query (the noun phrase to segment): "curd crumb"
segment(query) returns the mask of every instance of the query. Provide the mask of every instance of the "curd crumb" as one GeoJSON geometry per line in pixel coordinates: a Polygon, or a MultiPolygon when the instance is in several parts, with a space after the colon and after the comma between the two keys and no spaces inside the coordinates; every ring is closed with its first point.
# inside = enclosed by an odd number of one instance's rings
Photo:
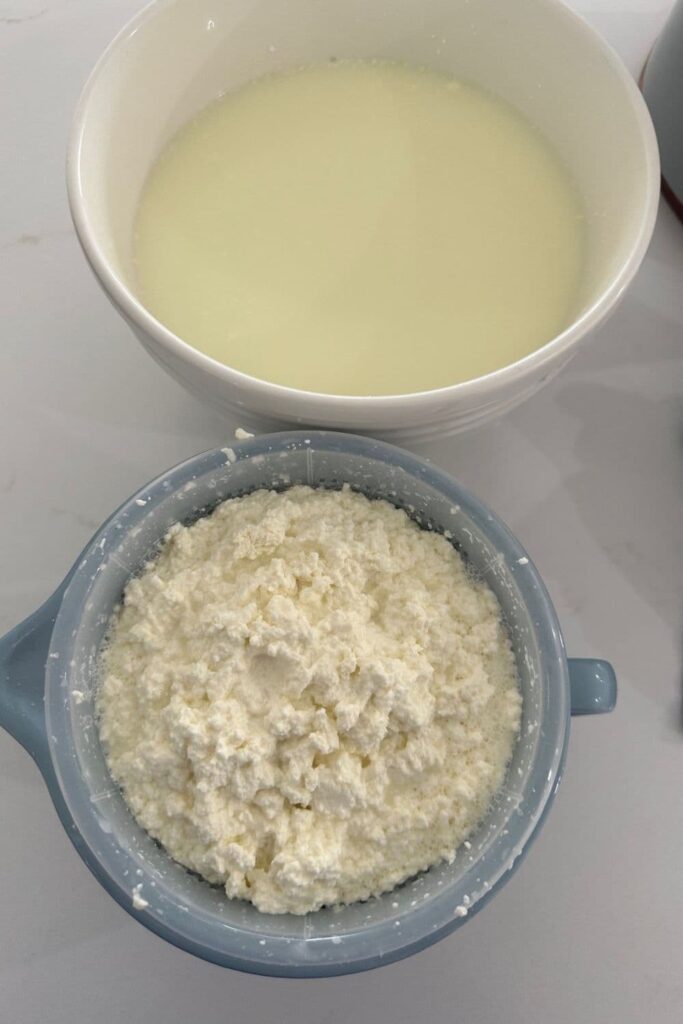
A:
{"type": "Polygon", "coordinates": [[[141,910],[147,908],[149,905],[148,901],[141,896],[142,882],[133,888],[132,901],[134,909],[141,910]]]}

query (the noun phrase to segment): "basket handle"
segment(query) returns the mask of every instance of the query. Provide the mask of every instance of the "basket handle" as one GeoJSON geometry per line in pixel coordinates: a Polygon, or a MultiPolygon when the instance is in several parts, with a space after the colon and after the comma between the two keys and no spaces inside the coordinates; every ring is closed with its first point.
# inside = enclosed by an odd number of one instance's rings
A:
{"type": "Polygon", "coordinates": [[[0,639],[0,726],[10,733],[28,752],[41,768],[49,758],[44,707],[45,669],[53,627],[61,603],[64,583],[40,608],[0,639]]]}
{"type": "Polygon", "coordinates": [[[570,679],[571,715],[601,714],[612,711],[615,707],[617,695],[617,683],[614,670],[609,662],[597,659],[570,659],[568,661],[570,679]]]}

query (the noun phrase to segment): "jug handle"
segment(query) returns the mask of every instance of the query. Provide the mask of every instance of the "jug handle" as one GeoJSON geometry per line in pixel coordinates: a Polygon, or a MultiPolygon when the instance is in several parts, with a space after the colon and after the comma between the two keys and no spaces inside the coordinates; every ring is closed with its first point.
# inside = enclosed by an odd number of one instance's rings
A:
{"type": "Polygon", "coordinates": [[[617,695],[617,683],[614,670],[609,662],[598,659],[570,659],[568,661],[570,684],[571,715],[601,714],[612,711],[615,707],[617,695]]]}

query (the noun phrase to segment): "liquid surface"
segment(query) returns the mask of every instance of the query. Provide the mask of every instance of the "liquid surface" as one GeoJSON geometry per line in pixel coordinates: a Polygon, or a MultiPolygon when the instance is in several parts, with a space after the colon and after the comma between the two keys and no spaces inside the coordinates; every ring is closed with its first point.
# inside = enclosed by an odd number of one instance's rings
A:
{"type": "Polygon", "coordinates": [[[538,132],[508,105],[448,76],[389,62],[342,61],[263,78],[217,100],[177,134],[150,173],[142,195],[136,224],[134,252],[141,298],[155,316],[189,344],[233,368],[274,383],[331,394],[382,395],[428,390],[471,379],[509,364],[543,345],[571,322],[579,281],[582,247],[582,213],[577,193],[561,162],[538,132]]]}

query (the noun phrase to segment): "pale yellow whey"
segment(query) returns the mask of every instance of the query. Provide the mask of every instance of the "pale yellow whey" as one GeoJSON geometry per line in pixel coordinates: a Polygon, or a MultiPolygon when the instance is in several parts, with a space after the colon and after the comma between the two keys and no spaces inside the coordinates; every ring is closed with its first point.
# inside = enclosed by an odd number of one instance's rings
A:
{"type": "Polygon", "coordinates": [[[509,105],[481,90],[436,72],[382,61],[341,61],[262,78],[220,98],[177,134],[150,173],[139,204],[134,251],[141,298],[155,316],[193,347],[238,370],[274,383],[327,394],[376,395],[416,392],[458,383],[500,368],[534,351],[568,326],[574,315],[582,261],[583,214],[577,192],[563,164],[539,132],[509,105]]]}

